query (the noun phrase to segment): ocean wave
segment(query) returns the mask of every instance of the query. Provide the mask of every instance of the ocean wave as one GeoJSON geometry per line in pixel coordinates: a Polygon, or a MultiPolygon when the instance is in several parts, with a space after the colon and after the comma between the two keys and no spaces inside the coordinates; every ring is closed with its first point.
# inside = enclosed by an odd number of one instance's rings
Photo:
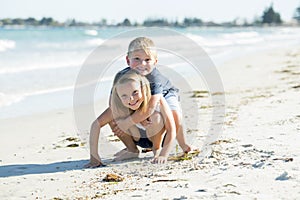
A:
{"type": "Polygon", "coordinates": [[[14,49],[16,45],[16,42],[12,40],[0,40],[0,52],[3,52],[10,49],[14,49]]]}
{"type": "Polygon", "coordinates": [[[44,42],[36,44],[35,47],[39,49],[45,49],[50,50],[48,49],[67,50],[80,50],[88,48],[92,48],[101,45],[104,41],[104,40],[100,38],[95,38],[93,39],[89,39],[81,41],[71,42],[44,42]]]}
{"type": "Polygon", "coordinates": [[[203,47],[213,47],[228,46],[233,44],[232,41],[220,38],[205,38],[201,36],[193,34],[187,33],[189,34],[184,34],[188,37],[193,40],[198,44],[203,47]]]}
{"type": "Polygon", "coordinates": [[[85,30],[84,33],[86,35],[93,36],[97,36],[98,35],[98,31],[96,30],[91,29],[89,30],[85,30]]]}
{"type": "Polygon", "coordinates": [[[17,94],[10,94],[0,93],[0,107],[10,106],[11,105],[19,102],[27,98],[27,97],[41,95],[49,94],[54,93],[66,91],[70,91],[74,89],[74,86],[72,85],[70,86],[66,86],[54,88],[44,89],[34,91],[22,92],[21,92],[17,94]]]}
{"type": "Polygon", "coordinates": [[[253,38],[260,37],[259,33],[255,31],[250,31],[246,32],[242,31],[242,32],[229,33],[221,34],[221,35],[223,38],[233,40],[231,39],[236,39],[243,38],[241,39],[249,38],[253,38]]]}
{"type": "Polygon", "coordinates": [[[0,74],[10,74],[27,72],[41,70],[57,69],[62,68],[75,68],[81,66],[81,62],[75,61],[70,61],[68,62],[64,62],[52,63],[54,62],[47,64],[48,63],[38,64],[32,64],[29,66],[18,67],[0,68],[0,74]]]}
{"type": "Polygon", "coordinates": [[[8,106],[12,104],[16,103],[24,99],[24,96],[22,95],[16,95],[0,93],[0,107],[8,106]]]}
{"type": "Polygon", "coordinates": [[[254,44],[262,42],[266,41],[265,40],[265,38],[257,32],[255,31],[247,31],[249,32],[244,32],[224,33],[212,38],[208,37],[206,38],[198,35],[192,34],[186,34],[186,36],[190,38],[205,48],[211,48],[224,47],[238,45],[254,44]]]}

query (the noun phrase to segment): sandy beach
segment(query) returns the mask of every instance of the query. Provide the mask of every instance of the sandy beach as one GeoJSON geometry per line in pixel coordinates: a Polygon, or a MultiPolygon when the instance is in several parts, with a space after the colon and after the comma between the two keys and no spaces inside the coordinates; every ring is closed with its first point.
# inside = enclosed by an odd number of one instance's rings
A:
{"type": "MultiPolygon", "coordinates": [[[[254,53],[228,61],[217,67],[224,86],[226,101],[226,111],[222,134],[210,145],[212,149],[211,155],[204,159],[196,157],[180,161],[170,161],[165,165],[155,165],[150,163],[151,152],[142,154],[143,158],[121,162],[111,162],[112,156],[110,146],[122,149],[122,144],[115,140],[108,128],[103,131],[107,137],[102,139],[113,145],[103,146],[101,155],[107,166],[93,169],[84,169],[83,165],[88,162],[89,154],[86,143],[80,140],[74,122],[72,109],[58,110],[47,113],[23,117],[0,120],[0,132],[1,136],[0,145],[0,199],[133,199],[300,199],[300,157],[299,153],[300,129],[300,47],[294,47],[268,50],[254,53]],[[109,174],[114,174],[120,176],[119,182],[108,182],[103,179],[109,174]]],[[[203,124],[210,123],[209,114],[212,108],[209,104],[208,97],[192,98],[200,104],[199,111],[203,124]]],[[[206,136],[205,131],[200,122],[199,128],[188,131],[188,137],[193,139],[193,145],[201,147],[206,136]]],[[[187,113],[193,114],[194,110],[188,110],[187,113]]],[[[189,125],[189,117],[185,122],[189,125]]]]}

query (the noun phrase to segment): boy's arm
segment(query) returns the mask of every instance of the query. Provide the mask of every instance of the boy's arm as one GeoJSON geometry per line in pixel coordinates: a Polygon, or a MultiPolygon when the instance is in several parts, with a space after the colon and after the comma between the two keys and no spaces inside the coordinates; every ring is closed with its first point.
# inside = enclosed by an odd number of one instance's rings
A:
{"type": "Polygon", "coordinates": [[[135,112],[126,118],[125,119],[121,119],[116,121],[117,125],[122,131],[126,131],[127,130],[132,126],[138,123],[143,121],[153,114],[157,105],[161,98],[163,98],[162,94],[154,94],[156,95],[152,95],[148,104],[147,110],[144,112],[143,112],[139,110],[135,112]]]}
{"type": "Polygon", "coordinates": [[[160,109],[164,122],[166,133],[164,144],[159,156],[165,157],[169,157],[168,156],[172,147],[173,141],[175,140],[176,136],[176,128],[175,123],[171,109],[170,110],[169,106],[164,98],[162,97],[160,101],[160,109]]]}

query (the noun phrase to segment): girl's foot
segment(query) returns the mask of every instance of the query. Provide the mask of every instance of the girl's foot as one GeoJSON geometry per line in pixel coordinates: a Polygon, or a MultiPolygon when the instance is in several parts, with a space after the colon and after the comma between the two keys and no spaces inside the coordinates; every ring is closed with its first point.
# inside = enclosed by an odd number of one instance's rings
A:
{"type": "Polygon", "coordinates": [[[139,153],[138,149],[137,152],[130,152],[125,149],[121,150],[121,151],[117,153],[116,158],[115,156],[114,161],[120,161],[134,158],[138,158],[139,154],[139,153]]]}
{"type": "Polygon", "coordinates": [[[125,152],[123,151],[127,151],[127,148],[125,148],[114,154],[115,158],[116,157],[122,154],[123,153],[125,152]]]}

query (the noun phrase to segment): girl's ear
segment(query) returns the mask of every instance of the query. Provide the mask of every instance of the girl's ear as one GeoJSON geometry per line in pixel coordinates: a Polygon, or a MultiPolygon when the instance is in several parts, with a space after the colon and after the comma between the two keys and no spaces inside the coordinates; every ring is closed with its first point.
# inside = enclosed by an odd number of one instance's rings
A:
{"type": "Polygon", "coordinates": [[[130,65],[130,60],[127,54],[126,59],[126,61],[128,65],[129,67],[130,65]]]}

